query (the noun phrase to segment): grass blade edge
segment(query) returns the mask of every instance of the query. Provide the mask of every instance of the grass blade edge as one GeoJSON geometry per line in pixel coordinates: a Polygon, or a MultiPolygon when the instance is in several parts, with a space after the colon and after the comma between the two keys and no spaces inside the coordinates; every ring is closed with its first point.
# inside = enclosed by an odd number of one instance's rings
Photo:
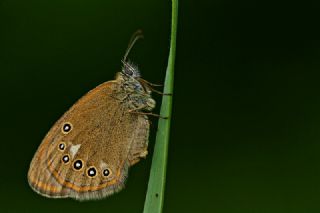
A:
{"type": "MultiPolygon", "coordinates": [[[[168,148],[170,132],[171,117],[172,103],[172,96],[165,95],[163,97],[160,112],[161,116],[169,117],[166,119],[159,119],[158,128],[154,150],[148,186],[144,208],[143,213],[161,213],[163,208],[164,195],[166,178],[167,157],[168,153],[168,148]]],[[[174,74],[175,55],[176,49],[177,20],[178,18],[178,0],[172,0],[172,15],[171,30],[170,49],[169,54],[168,65],[166,70],[166,74],[164,86],[164,93],[173,94],[174,74]]]]}

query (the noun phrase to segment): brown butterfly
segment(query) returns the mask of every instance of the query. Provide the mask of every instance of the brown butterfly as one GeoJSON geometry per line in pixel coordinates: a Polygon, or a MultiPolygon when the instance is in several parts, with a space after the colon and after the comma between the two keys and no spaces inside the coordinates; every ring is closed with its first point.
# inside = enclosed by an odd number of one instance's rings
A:
{"type": "Polygon", "coordinates": [[[57,121],[46,135],[34,156],[28,172],[28,181],[33,190],[44,196],[52,198],[64,198],[69,197],[79,200],[100,199],[121,190],[127,177],[129,167],[138,162],[142,158],[146,157],[147,153],[149,130],[149,121],[147,115],[156,115],[151,113],[156,104],[151,96],[152,86],[157,86],[140,78],[139,69],[127,60],[127,56],[135,42],[143,36],[139,30],[133,37],[122,61],[123,65],[122,71],[118,73],[115,80],[103,83],[86,94],[79,100],[57,121]]]}

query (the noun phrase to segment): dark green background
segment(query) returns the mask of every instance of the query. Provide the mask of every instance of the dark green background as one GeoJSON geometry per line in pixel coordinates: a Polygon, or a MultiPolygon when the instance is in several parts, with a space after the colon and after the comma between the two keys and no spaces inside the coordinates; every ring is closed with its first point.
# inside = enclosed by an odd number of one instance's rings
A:
{"type": "MultiPolygon", "coordinates": [[[[181,1],[180,6],[173,114],[164,212],[271,213],[311,213],[320,211],[320,44],[319,35],[320,8],[316,1],[221,1],[181,1]]],[[[168,54],[170,26],[170,1],[126,0],[103,1],[61,0],[2,0],[0,4],[0,57],[1,97],[0,212],[142,212],[150,167],[157,120],[152,118],[153,124],[148,158],[132,168],[125,190],[106,199],[82,203],[68,199],[58,200],[43,198],[29,188],[26,177],[30,160],[48,129],[77,99],[100,83],[114,78],[115,72],[121,68],[120,62],[132,33],[139,28],[144,31],[145,39],[138,43],[129,57],[138,64],[145,79],[155,83],[163,82],[168,54]]],[[[159,103],[161,98],[155,95],[159,103]]]]}

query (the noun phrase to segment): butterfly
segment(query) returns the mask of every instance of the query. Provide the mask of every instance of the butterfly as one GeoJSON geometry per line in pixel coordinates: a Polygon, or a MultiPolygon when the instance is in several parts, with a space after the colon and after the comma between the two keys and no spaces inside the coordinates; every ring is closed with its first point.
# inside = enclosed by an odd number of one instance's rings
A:
{"type": "Polygon", "coordinates": [[[151,112],[157,104],[150,94],[155,91],[151,86],[157,86],[141,78],[139,70],[135,65],[127,60],[128,54],[136,41],[143,36],[141,31],[137,31],[133,36],[122,61],[123,66],[121,72],[117,73],[115,80],[105,82],[90,91],[76,102],[52,127],[42,141],[31,162],[28,174],[28,182],[32,189],[41,195],[52,198],[72,198],[78,200],[100,199],[119,191],[123,188],[127,177],[129,168],[147,156],[149,129],[150,125],[148,115],[156,115],[151,112]]]}

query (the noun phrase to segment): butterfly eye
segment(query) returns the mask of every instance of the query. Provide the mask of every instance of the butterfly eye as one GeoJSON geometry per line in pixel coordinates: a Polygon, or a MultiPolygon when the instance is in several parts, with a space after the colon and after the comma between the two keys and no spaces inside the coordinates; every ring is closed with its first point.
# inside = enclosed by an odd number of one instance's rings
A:
{"type": "Polygon", "coordinates": [[[95,168],[94,167],[90,167],[87,171],[87,173],[89,177],[93,177],[96,176],[96,172],[97,173],[95,168]]]}
{"type": "Polygon", "coordinates": [[[71,123],[65,123],[62,128],[62,132],[65,134],[69,133],[72,129],[72,127],[71,123]]]}
{"type": "Polygon", "coordinates": [[[107,177],[110,175],[110,170],[109,169],[105,169],[104,171],[103,169],[103,174],[106,178],[107,177]]]}
{"type": "Polygon", "coordinates": [[[62,157],[62,161],[65,163],[68,163],[70,159],[69,155],[65,155],[62,157]]]}
{"type": "Polygon", "coordinates": [[[133,71],[131,69],[127,69],[126,72],[127,75],[132,76],[133,75],[133,71]]]}
{"type": "Polygon", "coordinates": [[[80,160],[76,160],[73,165],[74,169],[78,170],[82,169],[83,165],[82,161],[80,160]]]}
{"type": "Polygon", "coordinates": [[[64,151],[66,147],[65,143],[61,143],[58,145],[58,149],[62,151],[64,151]]]}

